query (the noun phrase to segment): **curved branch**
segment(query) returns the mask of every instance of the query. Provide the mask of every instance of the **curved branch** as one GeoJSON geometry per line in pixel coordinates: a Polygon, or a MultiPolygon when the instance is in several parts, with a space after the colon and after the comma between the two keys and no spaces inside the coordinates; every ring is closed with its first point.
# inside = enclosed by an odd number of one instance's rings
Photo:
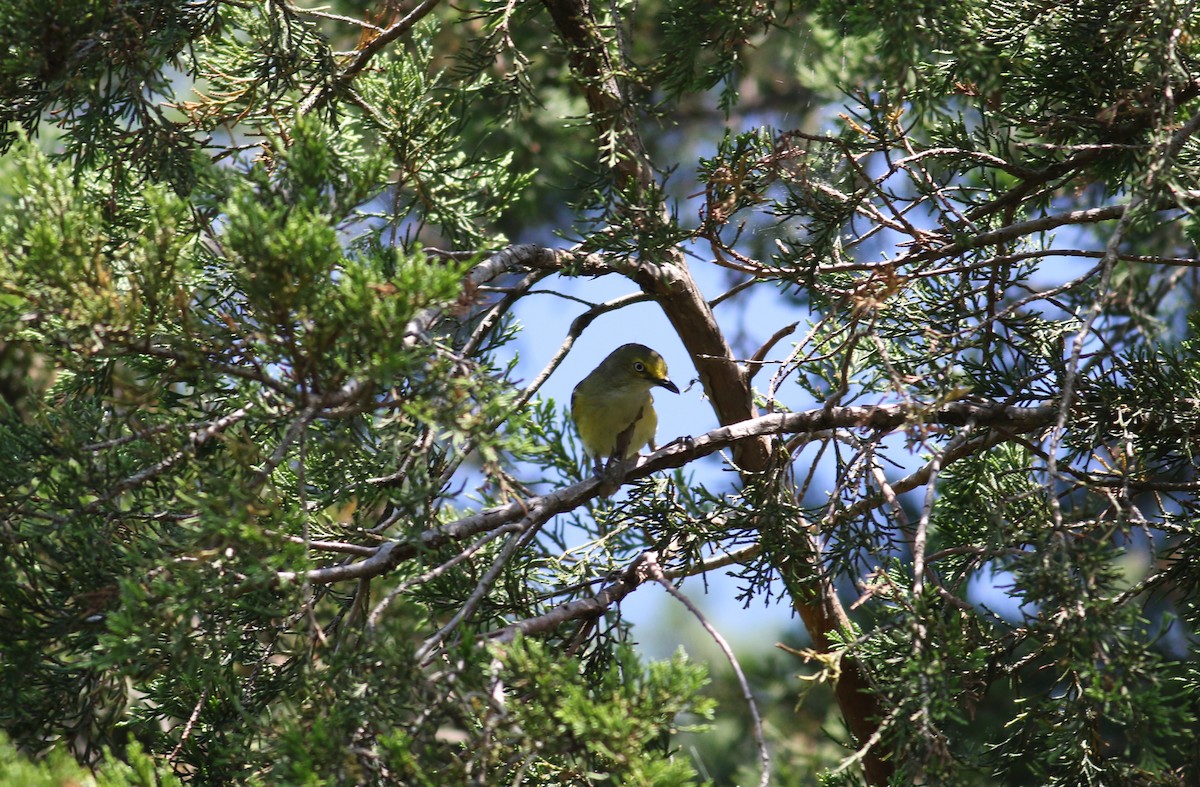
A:
{"type": "Polygon", "coordinates": [[[646,562],[651,578],[658,582],[669,594],[683,604],[714,641],[729,663],[746,702],[752,719],[751,728],[758,748],[760,761],[762,766],[759,785],[765,787],[770,783],[770,759],[763,728],[763,721],[746,677],[736,656],[727,641],[685,594],[667,579],[657,561],[651,558],[646,562]]]}
{"type": "Polygon", "coordinates": [[[502,643],[510,642],[519,634],[533,634],[546,633],[571,620],[597,617],[604,614],[612,605],[618,603],[650,578],[650,568],[658,554],[652,551],[642,554],[622,572],[616,580],[591,597],[565,603],[540,616],[519,621],[487,633],[485,638],[502,643]]]}
{"type": "MultiPolygon", "coordinates": [[[[795,413],[777,413],[718,428],[698,437],[681,438],[643,458],[624,475],[627,483],[659,471],[681,467],[695,460],[747,440],[764,439],[772,435],[802,432],[816,432],[837,428],[865,428],[879,433],[894,431],[908,424],[963,426],[967,424],[1014,433],[1039,431],[1051,425],[1058,412],[1056,405],[1025,407],[998,404],[986,405],[960,401],[932,407],[918,403],[824,408],[795,413]]],[[[408,540],[386,542],[365,560],[301,572],[280,572],[275,576],[280,583],[306,580],[316,585],[381,575],[395,568],[399,563],[432,549],[513,523],[520,533],[541,525],[555,515],[573,509],[599,493],[602,481],[594,477],[548,494],[492,508],[424,532],[408,540]]]]}
{"type": "Polygon", "coordinates": [[[328,84],[310,94],[300,105],[299,112],[303,115],[323,106],[338,89],[347,86],[369,63],[373,57],[389,44],[411,29],[437,6],[440,0],[425,0],[404,17],[391,25],[372,38],[360,49],[355,57],[335,78],[332,84],[328,84]]]}
{"type": "MultiPolygon", "coordinates": [[[[614,149],[610,162],[618,191],[631,194],[657,193],[657,176],[637,125],[637,117],[623,97],[610,54],[611,44],[604,38],[602,25],[592,16],[591,7],[581,0],[543,0],[564,43],[575,78],[586,100],[596,135],[614,149]]],[[[647,268],[644,260],[622,271],[657,301],[696,365],[699,379],[720,423],[729,425],[755,417],[756,413],[746,373],[736,360],[715,319],[710,306],[691,275],[681,248],[673,247],[662,250],[663,261],[656,271],[647,268]]],[[[767,468],[770,454],[766,440],[747,440],[735,448],[735,464],[752,473],[767,468]]],[[[671,221],[667,206],[661,201],[628,217],[633,226],[653,230],[666,227],[671,221]]]]}

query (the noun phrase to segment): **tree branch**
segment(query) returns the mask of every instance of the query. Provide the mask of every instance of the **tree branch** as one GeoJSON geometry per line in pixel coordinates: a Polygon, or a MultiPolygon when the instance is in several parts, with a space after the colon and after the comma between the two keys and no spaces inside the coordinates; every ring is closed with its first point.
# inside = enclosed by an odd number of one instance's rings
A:
{"type": "MultiPolygon", "coordinates": [[[[645,457],[627,471],[625,482],[635,481],[656,472],[676,468],[746,440],[759,439],[778,434],[821,431],[836,428],[864,428],[879,433],[894,431],[908,424],[962,426],[968,424],[1015,433],[1038,431],[1049,426],[1058,412],[1054,404],[1031,407],[978,404],[960,401],[941,405],[903,404],[825,408],[796,413],[777,413],[718,428],[696,438],[680,439],[645,457]]],[[[571,510],[600,493],[600,480],[593,477],[548,494],[495,507],[451,522],[403,541],[391,541],[379,546],[371,556],[358,562],[309,570],[307,580],[316,585],[385,574],[400,563],[428,551],[514,522],[519,533],[540,525],[559,513],[571,510]]],[[[278,572],[276,579],[285,583],[305,578],[304,572],[278,572]]]]}
{"type": "Polygon", "coordinates": [[[614,604],[618,603],[650,578],[650,567],[656,558],[656,553],[652,551],[641,554],[625,569],[616,580],[591,597],[565,603],[540,616],[519,621],[487,633],[486,638],[501,643],[511,642],[518,634],[537,634],[549,632],[569,621],[582,618],[593,618],[602,615],[614,604]]]}
{"type": "MultiPolygon", "coordinates": [[[[662,249],[663,263],[655,269],[646,268],[643,260],[622,271],[658,302],[696,365],[697,374],[721,424],[732,424],[755,417],[750,387],[719,327],[709,305],[690,274],[681,248],[662,249]]],[[[611,166],[617,187],[622,193],[645,194],[657,191],[657,176],[637,126],[636,116],[623,99],[609,55],[609,43],[602,37],[600,24],[592,17],[589,6],[579,0],[542,0],[568,49],[568,58],[586,100],[598,138],[614,134],[618,142],[611,166]]],[[[736,447],[735,463],[753,473],[766,468],[769,456],[766,440],[749,440],[736,447]]],[[[649,230],[666,228],[671,221],[666,205],[661,203],[630,217],[630,221],[649,230]]]]}
{"type": "Polygon", "coordinates": [[[729,663],[747,704],[752,720],[751,728],[758,748],[761,767],[759,787],[766,787],[770,781],[770,758],[763,729],[763,722],[744,672],[736,656],[727,641],[702,613],[664,574],[656,559],[649,553],[647,564],[650,577],[656,581],[673,597],[683,604],[715,642],[729,663]]]}
{"type": "Polygon", "coordinates": [[[354,59],[334,78],[333,82],[311,93],[300,105],[299,114],[305,115],[325,104],[338,88],[348,85],[382,49],[408,31],[435,8],[441,0],[424,0],[420,4],[404,17],[391,25],[372,38],[360,49],[354,59]]]}

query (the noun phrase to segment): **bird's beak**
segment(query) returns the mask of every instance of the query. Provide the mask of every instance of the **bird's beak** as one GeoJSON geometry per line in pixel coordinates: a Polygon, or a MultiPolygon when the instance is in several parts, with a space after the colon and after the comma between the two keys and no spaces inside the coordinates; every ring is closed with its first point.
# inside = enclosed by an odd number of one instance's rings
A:
{"type": "Polygon", "coordinates": [[[674,393],[679,394],[679,388],[669,379],[665,378],[664,379],[656,380],[655,385],[662,387],[674,393]]]}

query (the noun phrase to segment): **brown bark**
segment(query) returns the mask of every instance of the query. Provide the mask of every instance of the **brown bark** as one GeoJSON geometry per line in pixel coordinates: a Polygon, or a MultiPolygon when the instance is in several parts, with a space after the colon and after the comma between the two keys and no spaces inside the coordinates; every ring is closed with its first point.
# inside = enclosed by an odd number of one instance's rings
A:
{"type": "MultiPolygon", "coordinates": [[[[623,272],[656,298],[693,360],[701,381],[722,426],[756,417],[748,375],[734,357],[709,306],[689,272],[684,255],[679,249],[668,249],[651,273],[634,262],[623,272]]],[[[598,134],[615,134],[619,142],[612,175],[619,194],[644,194],[655,188],[657,179],[631,109],[623,99],[612,60],[614,53],[584,0],[542,0],[566,46],[568,59],[585,97],[598,134]]],[[[792,583],[792,600],[818,649],[829,650],[831,633],[848,620],[833,589],[825,583],[799,580],[792,583]]],[[[879,707],[857,662],[846,660],[835,692],[847,725],[861,745],[878,729],[879,707]]],[[[771,459],[770,443],[766,437],[754,437],[736,444],[733,458],[745,480],[769,469],[771,459]]],[[[792,543],[778,545],[779,554],[802,555],[812,569],[820,560],[807,533],[792,543]]],[[[870,783],[886,784],[892,768],[872,750],[863,760],[870,783]]],[[[652,221],[663,227],[670,219],[666,206],[660,203],[653,213],[642,212],[629,216],[631,226],[638,227],[652,221]]]]}

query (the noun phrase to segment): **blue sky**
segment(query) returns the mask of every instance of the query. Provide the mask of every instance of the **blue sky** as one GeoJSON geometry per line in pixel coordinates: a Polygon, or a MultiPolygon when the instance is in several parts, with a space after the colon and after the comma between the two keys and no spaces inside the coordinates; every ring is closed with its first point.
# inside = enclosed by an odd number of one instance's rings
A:
{"type": "MultiPolygon", "coordinates": [[[[626,342],[641,342],[658,350],[665,357],[673,379],[682,388],[679,396],[656,390],[656,408],[659,414],[658,444],[662,445],[679,436],[700,434],[719,425],[702,392],[694,367],[677,336],[656,303],[639,303],[598,317],[577,341],[566,359],[541,390],[541,398],[554,398],[565,418],[572,387],[612,350],[626,342]]],[[[800,625],[787,605],[765,605],[758,599],[746,609],[736,600],[737,582],[722,572],[708,577],[707,587],[699,577],[688,579],[682,588],[727,638],[760,647],[770,647],[784,628],[800,625]]],[[[587,307],[579,303],[547,293],[521,299],[515,311],[523,329],[514,347],[520,354],[518,376],[527,382],[537,375],[557,351],[573,319],[587,307]]],[[[635,623],[635,632],[647,655],[666,656],[682,644],[695,643],[706,637],[691,616],[679,614],[678,603],[657,587],[645,586],[621,603],[622,614],[635,623]]],[[[760,343],[786,323],[801,321],[793,340],[805,334],[809,315],[765,285],[752,298],[751,305],[716,309],[718,320],[728,333],[735,327],[760,343]]],[[[596,304],[637,291],[625,277],[611,275],[597,278],[551,278],[538,289],[552,290],[596,304]]],[[[1002,575],[991,580],[977,578],[971,585],[973,599],[1004,615],[1018,615],[1018,606],[1000,589],[1008,579],[1002,575]]],[[[1034,283],[1042,286],[1078,275],[1095,261],[1047,262],[1034,283]]],[[[692,268],[702,292],[710,299],[720,294],[727,285],[711,264],[697,263],[692,268]]],[[[689,468],[699,481],[717,487],[728,480],[715,457],[689,468]]],[[[795,386],[783,390],[784,403],[795,410],[819,406],[795,386]]],[[[832,489],[832,466],[819,469],[813,491],[832,489]]],[[[772,358],[784,358],[792,346],[787,339],[775,347],[772,358]]],[[[769,378],[769,372],[757,380],[760,390],[769,378]]],[[[911,457],[914,468],[919,458],[911,457]]]]}

